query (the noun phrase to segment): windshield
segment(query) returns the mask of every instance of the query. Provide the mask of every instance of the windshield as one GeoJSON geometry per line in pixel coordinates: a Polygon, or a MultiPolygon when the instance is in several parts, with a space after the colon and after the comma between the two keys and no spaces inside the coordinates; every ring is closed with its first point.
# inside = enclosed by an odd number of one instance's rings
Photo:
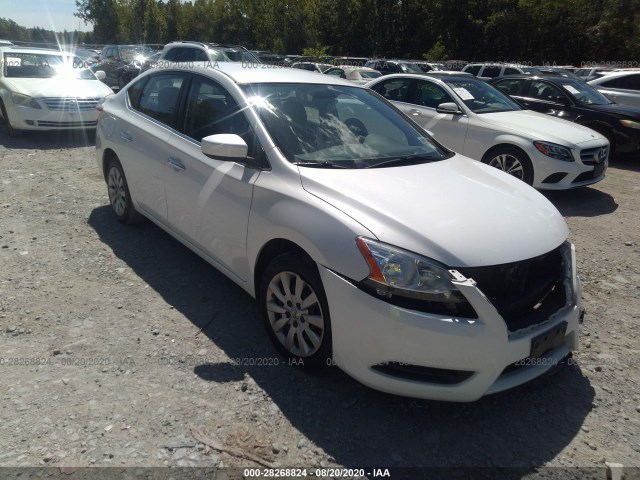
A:
{"type": "Polygon", "coordinates": [[[141,47],[135,46],[133,47],[119,47],[121,58],[124,62],[138,61],[142,62],[148,57],[153,55],[157,52],[148,47],[141,47]]]}
{"type": "Polygon", "coordinates": [[[478,114],[520,110],[520,106],[499,90],[492,86],[482,81],[474,79],[448,79],[442,78],[444,82],[449,85],[466,106],[473,112],[478,114]]]}
{"type": "Polygon", "coordinates": [[[65,56],[54,54],[7,52],[4,55],[4,75],[8,78],[41,78],[64,77],[72,79],[97,80],[94,74],[89,70],[85,68],[77,68],[76,57],[65,56]]]}
{"type": "Polygon", "coordinates": [[[563,89],[564,90],[574,97],[577,102],[583,105],[607,105],[613,103],[601,93],[586,83],[579,81],[565,81],[560,83],[563,89]]]}
{"type": "Polygon", "coordinates": [[[252,84],[243,87],[249,103],[253,106],[281,152],[291,162],[303,166],[331,168],[368,168],[391,162],[420,163],[448,158],[452,154],[438,145],[422,131],[411,123],[399,112],[371,91],[355,87],[308,84],[252,84]]]}

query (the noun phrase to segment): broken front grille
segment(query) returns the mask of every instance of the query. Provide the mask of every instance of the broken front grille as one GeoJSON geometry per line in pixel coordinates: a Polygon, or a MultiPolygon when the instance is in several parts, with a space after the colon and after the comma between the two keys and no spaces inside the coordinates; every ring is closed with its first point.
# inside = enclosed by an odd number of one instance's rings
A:
{"type": "Polygon", "coordinates": [[[509,331],[513,332],[527,327],[545,322],[552,315],[565,306],[567,301],[564,283],[565,271],[564,261],[561,246],[547,253],[527,260],[492,266],[463,268],[455,268],[467,278],[471,278],[476,282],[478,287],[488,298],[506,322],[509,331]]]}

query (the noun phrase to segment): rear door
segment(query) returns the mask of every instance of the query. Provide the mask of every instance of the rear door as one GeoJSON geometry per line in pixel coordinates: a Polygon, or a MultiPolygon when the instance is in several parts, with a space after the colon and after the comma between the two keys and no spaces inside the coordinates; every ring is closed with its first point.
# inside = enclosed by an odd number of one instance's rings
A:
{"type": "Polygon", "coordinates": [[[180,98],[185,85],[186,73],[165,71],[138,80],[127,90],[130,106],[129,114],[125,122],[120,122],[114,134],[119,145],[118,154],[122,161],[132,193],[144,213],[164,223],[167,216],[167,207],[165,195],[165,180],[166,150],[171,131],[175,127],[180,98]]]}

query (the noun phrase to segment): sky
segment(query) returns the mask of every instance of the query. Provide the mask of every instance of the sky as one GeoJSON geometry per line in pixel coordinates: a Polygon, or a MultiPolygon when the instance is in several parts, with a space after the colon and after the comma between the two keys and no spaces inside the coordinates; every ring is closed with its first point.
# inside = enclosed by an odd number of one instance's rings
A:
{"type": "Polygon", "coordinates": [[[0,17],[6,18],[14,21],[19,25],[27,28],[34,27],[40,27],[49,30],[59,31],[66,30],[71,31],[75,30],[88,31],[92,31],[92,24],[85,25],[83,21],[73,15],[77,10],[75,0],[0,0],[0,17]]]}

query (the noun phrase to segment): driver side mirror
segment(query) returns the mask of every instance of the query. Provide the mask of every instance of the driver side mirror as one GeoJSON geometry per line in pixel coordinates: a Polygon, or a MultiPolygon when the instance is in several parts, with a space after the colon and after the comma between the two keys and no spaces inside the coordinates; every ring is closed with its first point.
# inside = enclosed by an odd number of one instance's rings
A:
{"type": "Polygon", "coordinates": [[[436,110],[438,113],[458,115],[463,113],[459,108],[457,104],[453,102],[447,102],[441,104],[437,106],[436,110]]]}
{"type": "Polygon", "coordinates": [[[94,72],[98,80],[103,80],[106,78],[106,74],[104,71],[100,70],[94,72]]]}

